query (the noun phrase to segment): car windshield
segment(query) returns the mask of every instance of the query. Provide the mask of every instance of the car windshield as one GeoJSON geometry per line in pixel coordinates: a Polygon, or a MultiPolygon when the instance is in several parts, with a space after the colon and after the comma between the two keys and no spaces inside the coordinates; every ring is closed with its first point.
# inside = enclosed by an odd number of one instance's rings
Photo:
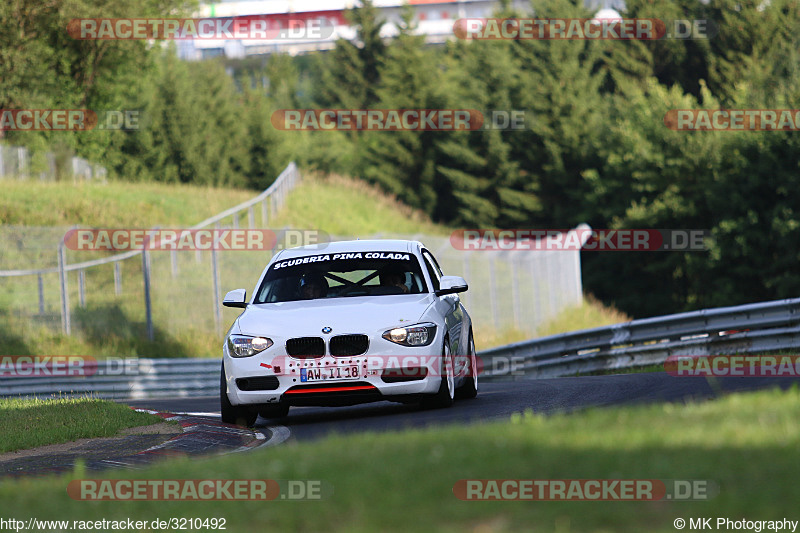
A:
{"type": "Polygon", "coordinates": [[[282,260],[271,265],[256,295],[255,304],[286,302],[302,300],[337,298],[356,296],[384,296],[422,293],[427,291],[426,286],[418,260],[412,253],[374,251],[315,255],[282,260]]]}

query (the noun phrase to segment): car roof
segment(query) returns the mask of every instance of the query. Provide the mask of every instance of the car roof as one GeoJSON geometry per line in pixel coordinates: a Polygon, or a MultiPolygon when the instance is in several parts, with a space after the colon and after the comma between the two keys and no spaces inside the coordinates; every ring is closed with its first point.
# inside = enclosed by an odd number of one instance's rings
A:
{"type": "Polygon", "coordinates": [[[315,245],[302,246],[288,249],[283,251],[276,256],[285,259],[314,255],[338,253],[378,251],[383,252],[399,252],[414,253],[425,245],[418,241],[391,239],[368,239],[364,240],[336,241],[315,245]]]}

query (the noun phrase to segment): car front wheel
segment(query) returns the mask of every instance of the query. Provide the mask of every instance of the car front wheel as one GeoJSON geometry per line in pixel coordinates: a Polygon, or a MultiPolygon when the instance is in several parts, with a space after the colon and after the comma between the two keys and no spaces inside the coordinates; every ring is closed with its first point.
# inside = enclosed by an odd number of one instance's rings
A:
{"type": "Polygon", "coordinates": [[[445,339],[442,352],[441,371],[442,376],[439,389],[437,393],[423,399],[422,404],[423,408],[442,408],[452,406],[454,398],[454,363],[450,351],[448,339],[445,339]]]}
{"type": "Polygon", "coordinates": [[[461,399],[468,399],[477,397],[478,385],[478,375],[479,371],[475,346],[472,331],[470,331],[468,345],[468,354],[470,369],[469,376],[465,378],[464,384],[456,390],[456,398],[461,399]]]}
{"type": "Polygon", "coordinates": [[[227,394],[227,386],[225,378],[224,363],[221,370],[220,395],[220,400],[222,420],[225,423],[234,424],[247,427],[252,427],[255,423],[258,417],[258,413],[245,406],[235,406],[231,404],[227,394]]]}

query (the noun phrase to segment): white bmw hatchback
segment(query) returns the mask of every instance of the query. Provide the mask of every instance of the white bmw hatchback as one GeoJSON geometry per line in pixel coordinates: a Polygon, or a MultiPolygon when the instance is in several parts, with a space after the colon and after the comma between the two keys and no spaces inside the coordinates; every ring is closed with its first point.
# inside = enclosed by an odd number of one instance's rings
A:
{"type": "Polygon", "coordinates": [[[457,294],[468,289],[465,279],[455,276],[444,276],[435,258],[420,242],[400,240],[357,240],[294,248],[278,252],[265,268],[249,300],[243,288],[227,293],[223,305],[245,309],[229,329],[224,343],[220,393],[222,418],[224,422],[252,426],[260,413],[265,419],[287,416],[290,406],[311,405],[336,406],[383,400],[416,403],[432,407],[447,407],[458,397],[470,398],[477,396],[477,362],[470,318],[457,294]]]}

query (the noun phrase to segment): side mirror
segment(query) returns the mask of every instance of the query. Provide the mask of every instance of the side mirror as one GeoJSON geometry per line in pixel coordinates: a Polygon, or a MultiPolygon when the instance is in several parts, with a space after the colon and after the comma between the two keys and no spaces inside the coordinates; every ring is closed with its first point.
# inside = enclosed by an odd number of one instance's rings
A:
{"type": "Polygon", "coordinates": [[[228,292],[223,300],[223,306],[235,308],[247,308],[246,293],[246,289],[237,289],[232,291],[228,292]]]}
{"type": "Polygon", "coordinates": [[[442,276],[440,283],[440,289],[434,293],[438,296],[464,292],[468,290],[468,284],[462,277],[456,276],[442,276]]]}

